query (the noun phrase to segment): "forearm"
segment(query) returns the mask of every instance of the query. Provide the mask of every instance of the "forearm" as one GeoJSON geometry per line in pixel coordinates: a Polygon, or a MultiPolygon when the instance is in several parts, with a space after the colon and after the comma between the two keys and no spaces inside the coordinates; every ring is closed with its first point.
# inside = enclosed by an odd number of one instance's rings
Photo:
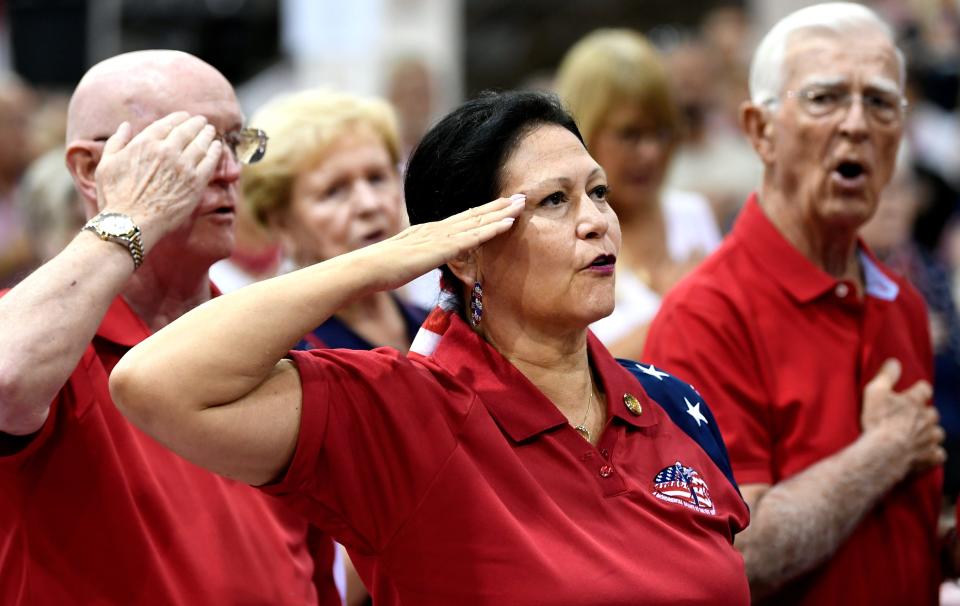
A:
{"type": "Polygon", "coordinates": [[[135,420],[143,415],[179,415],[193,413],[239,400],[260,385],[293,345],[347,302],[370,291],[373,287],[364,277],[363,254],[351,253],[307,268],[248,286],[210,301],[187,313],[128,352],[113,371],[110,387],[121,410],[135,420]]]}
{"type": "Polygon", "coordinates": [[[120,291],[133,270],[129,253],[118,245],[100,240],[93,234],[83,231],[60,254],[38,269],[0,299],[0,333],[3,337],[3,346],[0,350],[0,431],[13,434],[27,434],[37,430],[46,418],[51,400],[69,377],[95,333],[112,301],[120,291]]]}
{"type": "Polygon", "coordinates": [[[867,512],[897,483],[909,472],[909,463],[899,445],[882,432],[864,433],[858,440],[845,449],[766,491],[753,508],[750,527],[737,538],[736,546],[742,551],[752,592],[755,599],[768,595],[787,582],[825,562],[851,534],[867,512]]]}

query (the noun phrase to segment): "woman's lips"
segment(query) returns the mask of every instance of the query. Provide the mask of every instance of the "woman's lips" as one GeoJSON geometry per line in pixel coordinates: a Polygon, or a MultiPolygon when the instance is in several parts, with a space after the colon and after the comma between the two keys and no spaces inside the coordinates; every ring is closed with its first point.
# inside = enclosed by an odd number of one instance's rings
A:
{"type": "Polygon", "coordinates": [[[613,273],[615,269],[616,257],[613,255],[600,255],[594,259],[594,260],[586,269],[589,271],[603,275],[609,275],[613,273]]]}

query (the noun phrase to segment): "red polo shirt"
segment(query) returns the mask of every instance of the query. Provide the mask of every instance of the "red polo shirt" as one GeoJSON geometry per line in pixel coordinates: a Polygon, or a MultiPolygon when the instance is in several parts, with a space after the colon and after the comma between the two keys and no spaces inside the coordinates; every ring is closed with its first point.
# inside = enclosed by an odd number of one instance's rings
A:
{"type": "MultiPolygon", "coordinates": [[[[860,422],[862,390],[888,357],[898,357],[904,370],[896,389],[900,391],[922,378],[932,382],[932,355],[924,303],[913,287],[879,263],[861,243],[867,295],[858,300],[853,284],[838,281],[812,264],[784,238],[763,213],[755,198],[750,199],[723,245],[667,296],[649,332],[643,357],[690,380],[711,404],[728,445],[736,479],[741,483],[777,484],[849,445],[862,433],[860,422]]],[[[866,517],[828,563],[784,589],[773,603],[894,605],[936,603],[939,572],[936,533],[942,477],[940,469],[910,476],[893,489],[866,517]]]]}
{"type": "Polygon", "coordinates": [[[370,351],[324,350],[291,353],[303,385],[303,413],[296,454],[282,482],[264,489],[281,496],[348,547],[378,605],[402,602],[409,605],[530,604],[605,604],[749,603],[741,555],[732,546],[733,535],[747,524],[748,513],[732,480],[725,475],[726,455],[705,405],[689,386],[651,368],[626,370],[590,335],[589,356],[605,391],[608,422],[595,448],[568,425],[565,416],[512,365],[456,317],[431,357],[404,357],[388,348],[370,351]],[[685,398],[700,417],[687,412],[685,398]]]}
{"type": "Polygon", "coordinates": [[[115,408],[108,394],[108,373],[127,350],[151,334],[148,328],[119,297],[113,303],[81,361],[55,399],[42,430],[27,440],[0,433],[0,500],[0,604],[37,606],[75,604],[152,604],[196,606],[202,604],[317,604],[317,594],[310,579],[314,568],[306,544],[306,522],[300,516],[245,485],[218,477],[178,457],[128,423],[115,408]]]}

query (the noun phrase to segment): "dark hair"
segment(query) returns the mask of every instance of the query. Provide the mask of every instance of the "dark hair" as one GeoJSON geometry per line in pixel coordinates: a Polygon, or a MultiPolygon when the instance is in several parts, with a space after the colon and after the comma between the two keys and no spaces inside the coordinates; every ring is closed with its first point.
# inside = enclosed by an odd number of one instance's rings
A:
{"type": "MultiPolygon", "coordinates": [[[[503,180],[502,167],[521,138],[537,126],[556,125],[571,131],[582,143],[582,137],[573,119],[555,95],[541,92],[504,92],[486,92],[462,105],[446,116],[427,132],[412,154],[407,166],[404,189],[408,216],[412,224],[437,221],[488,202],[499,196],[503,180]]],[[[451,287],[459,282],[447,266],[442,266],[443,277],[451,287]]]]}

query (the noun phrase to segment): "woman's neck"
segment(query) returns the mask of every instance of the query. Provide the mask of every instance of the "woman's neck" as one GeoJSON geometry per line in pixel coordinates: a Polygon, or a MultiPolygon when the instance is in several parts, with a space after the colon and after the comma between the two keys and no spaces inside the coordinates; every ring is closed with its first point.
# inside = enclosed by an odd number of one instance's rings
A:
{"type": "Polygon", "coordinates": [[[483,337],[509,361],[569,418],[579,420],[585,408],[584,394],[589,394],[590,376],[586,329],[566,332],[552,328],[538,331],[533,329],[532,323],[526,322],[512,327],[496,326],[482,326],[480,330],[483,337]]]}
{"type": "Polygon", "coordinates": [[[375,347],[389,346],[405,353],[409,348],[410,342],[404,317],[390,293],[386,292],[375,292],[338,310],[334,315],[355,333],[375,347]]]}

